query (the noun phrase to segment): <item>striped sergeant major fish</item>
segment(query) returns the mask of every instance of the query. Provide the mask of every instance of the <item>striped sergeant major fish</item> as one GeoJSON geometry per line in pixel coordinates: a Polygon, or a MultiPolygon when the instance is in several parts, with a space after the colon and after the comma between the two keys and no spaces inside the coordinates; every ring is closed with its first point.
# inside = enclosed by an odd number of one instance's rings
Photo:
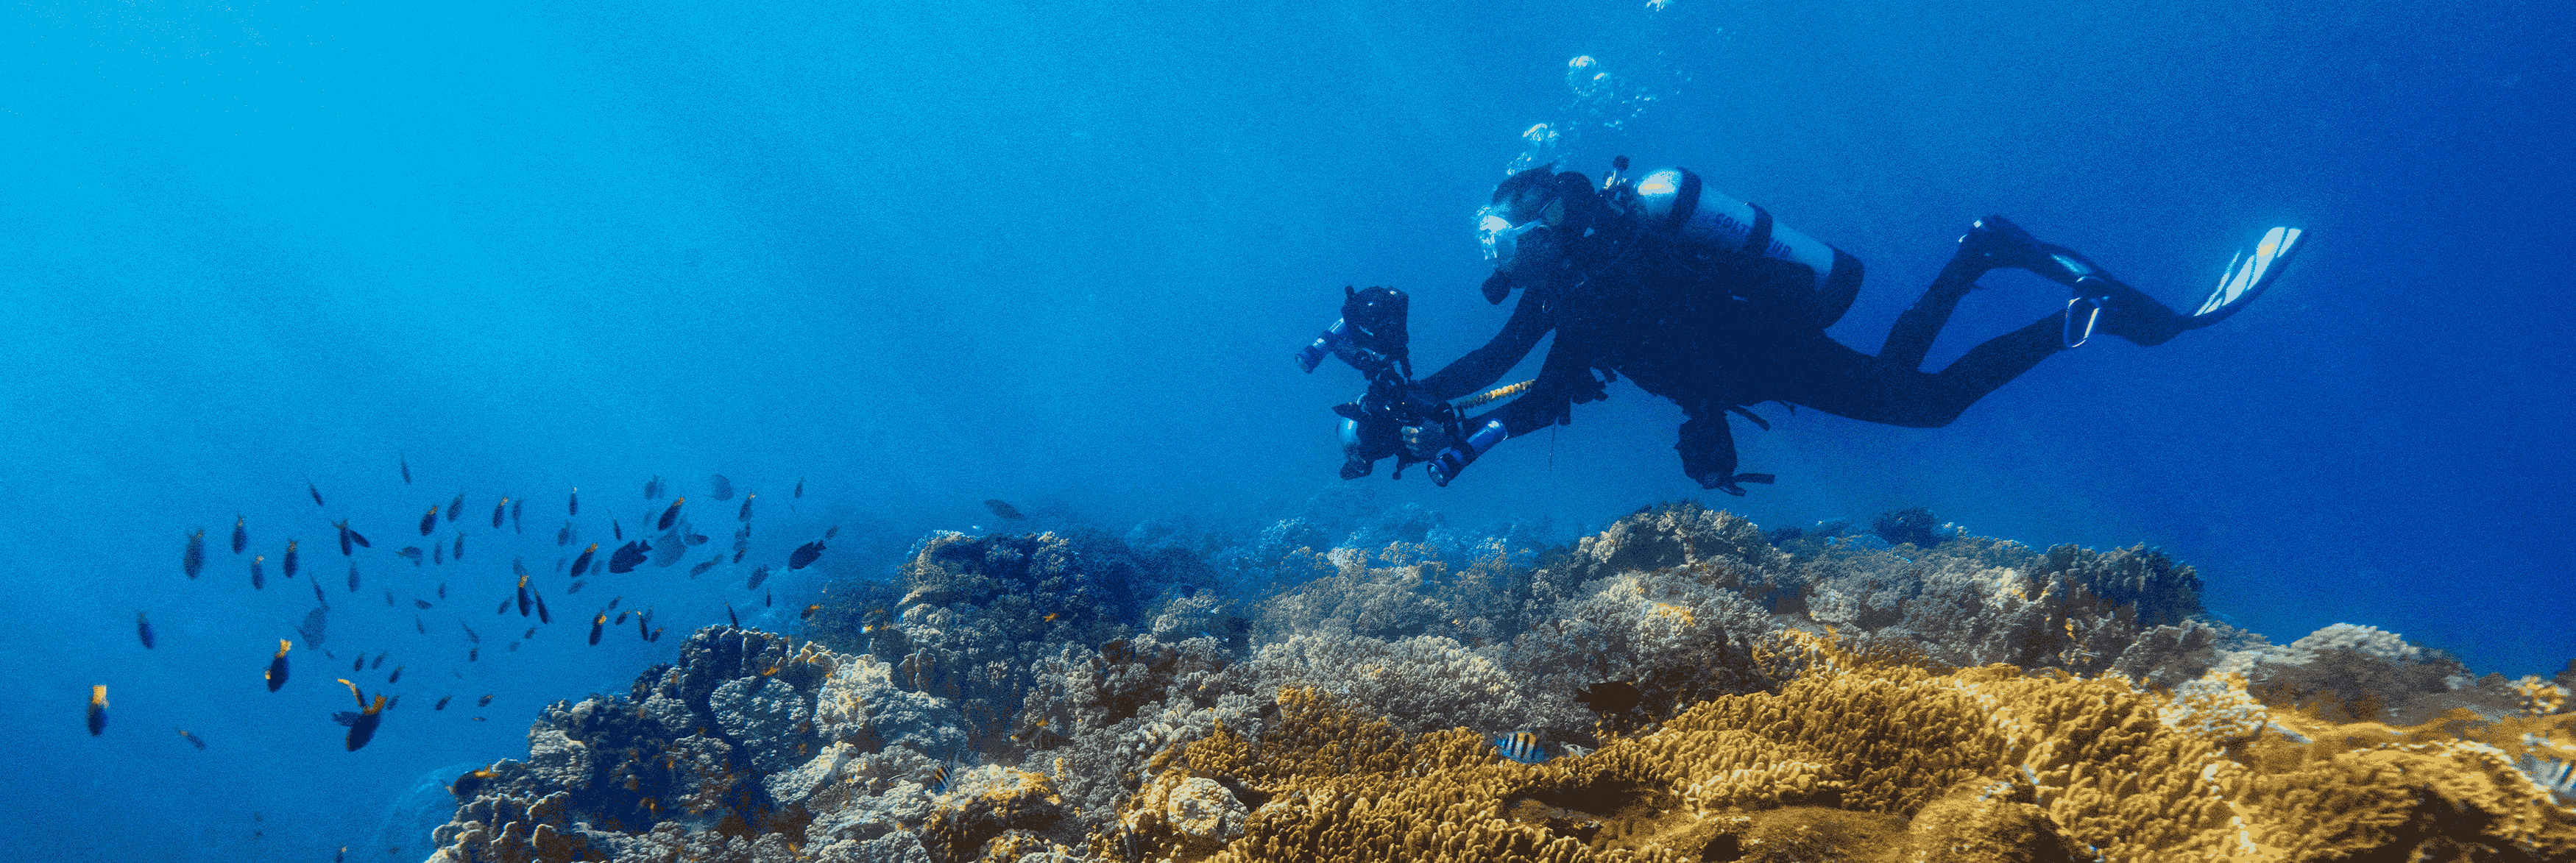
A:
{"type": "Polygon", "coordinates": [[[1523,731],[1504,735],[1498,735],[1494,739],[1503,757],[1526,764],[1536,764],[1547,760],[1543,748],[1533,732],[1523,731]]]}

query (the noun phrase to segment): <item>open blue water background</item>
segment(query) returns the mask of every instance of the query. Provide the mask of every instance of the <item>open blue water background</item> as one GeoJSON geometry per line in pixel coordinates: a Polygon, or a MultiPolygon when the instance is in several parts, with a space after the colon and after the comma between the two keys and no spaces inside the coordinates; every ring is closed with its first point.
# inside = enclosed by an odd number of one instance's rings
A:
{"type": "MultiPolygon", "coordinates": [[[[2182,305],[2266,225],[2305,225],[2314,243],[2284,282],[2241,317],[2150,350],[2111,338],[2051,359],[1941,430],[1894,429],[1766,405],[1770,433],[1738,425],[1745,469],[1781,476],[1740,501],[1697,489],[1669,449],[1679,410],[1622,383],[1558,431],[1507,443],[1450,487],[1367,478],[1383,504],[1422,503],[1459,527],[1528,519],[1567,539],[1651,502],[1697,497],[1774,527],[1923,506],[1976,532],[2037,544],[2154,545],[2200,567],[2213,612],[2283,642],[2335,621],[2375,624],[2508,676],[2555,673],[2576,651],[2570,320],[2576,33],[2563,3],[2150,3],[1640,2],[719,4],[11,3],[0,16],[0,527],[7,544],[6,830],[21,853],[58,860],[372,860],[425,856],[443,772],[524,752],[525,724],[544,701],[618,690],[679,641],[581,643],[581,621],[616,595],[677,635],[737,609],[783,628],[829,575],[882,573],[926,530],[998,528],[982,498],[1117,532],[1146,518],[1248,519],[1338,483],[1330,406],[1358,389],[1347,368],[1299,375],[1286,357],[1333,317],[1342,285],[1392,284],[1412,292],[1416,358],[1434,366],[1485,340],[1509,312],[1483,303],[1469,216],[1515,159],[1537,155],[1598,176],[1612,155],[1688,167],[1869,264],[1869,285],[1834,335],[1871,351],[1973,218],[2000,212],[2182,305]],[[841,526],[825,565],[773,580],[775,608],[720,573],[647,568],[562,596],[554,534],[578,485],[583,545],[644,519],[646,478],[701,496],[714,472],[759,495],[753,562],[841,526]],[[354,681],[404,696],[371,747],[342,751],[337,677],[359,652],[392,656],[354,681]],[[466,491],[467,558],[427,568],[394,559],[421,511],[466,491]],[[258,674],[308,608],[314,578],[330,588],[331,632],[273,695],[258,674]],[[535,568],[560,621],[512,651],[522,620],[480,610],[510,593],[509,556],[535,568]],[[351,594],[329,520],[346,517],[377,541],[351,594]],[[238,514],[271,566],[262,592],[223,541],[238,514]],[[488,507],[499,494],[528,497],[525,535],[488,529],[488,507]],[[211,545],[204,579],[178,572],[184,533],[203,526],[211,545]],[[90,685],[110,686],[108,734],[83,730],[90,685]],[[296,538],[306,573],[284,581],[274,560],[296,538]],[[1571,87],[1574,56],[1613,77],[1571,87]],[[1539,153],[1521,135],[1543,122],[1561,137],[1539,153]],[[136,643],[138,608],[157,624],[158,649],[136,643]]],[[[1932,364],[2063,302],[2046,283],[1998,275],[1961,309],[1932,364]]],[[[720,548],[739,499],[692,513],[720,548]]]]}

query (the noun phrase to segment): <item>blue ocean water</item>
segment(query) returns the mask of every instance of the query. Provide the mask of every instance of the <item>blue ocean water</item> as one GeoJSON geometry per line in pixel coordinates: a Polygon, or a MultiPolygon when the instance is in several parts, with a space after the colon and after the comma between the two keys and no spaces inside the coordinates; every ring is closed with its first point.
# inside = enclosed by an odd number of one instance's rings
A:
{"type": "MultiPolygon", "coordinates": [[[[1613,155],[1677,165],[1868,262],[1869,284],[1833,335],[1871,351],[1974,218],[1999,212],[2183,304],[2266,225],[2304,225],[2314,241],[2289,276],[2245,315],[2150,350],[2110,338],[2049,360],[1940,430],[1899,429],[1765,406],[1773,431],[1737,426],[1744,468],[1781,479],[1728,499],[1684,479],[1670,447],[1679,410],[1624,383],[1557,430],[1504,444],[1452,486],[1365,478],[1381,505],[1419,504],[1462,528],[1520,520],[1565,540],[1652,502],[1696,497],[1774,527],[1922,506],[1975,532],[2038,544],[2153,545],[2199,567],[2213,613],[2282,642],[2336,621],[2376,625],[2503,675],[2552,674],[2576,653],[2569,322],[2576,36],[2567,10],[2538,3],[1725,3],[1080,4],[442,4],[424,7],[36,2],[0,12],[0,352],[0,527],[12,540],[10,729],[15,846],[59,860],[418,860],[443,775],[523,751],[526,722],[545,701],[618,690],[678,642],[582,641],[578,624],[616,596],[677,633],[725,617],[789,630],[828,577],[881,574],[925,531],[1006,529],[980,500],[1115,532],[1151,518],[1250,519],[1339,484],[1331,406],[1359,389],[1347,368],[1299,374],[1286,358],[1334,316],[1342,285],[1392,284],[1413,294],[1414,355],[1433,366],[1484,342],[1509,311],[1484,304],[1470,216],[1509,167],[1543,159],[1598,176],[1613,155]],[[639,491],[659,475],[723,549],[740,499],[709,504],[711,473],[759,496],[753,553],[771,560],[837,526],[825,565],[773,578],[766,607],[731,566],[700,580],[652,567],[547,598],[562,620],[524,639],[505,560],[518,556],[550,586],[557,558],[659,512],[639,491]],[[464,560],[422,567],[395,557],[421,513],[466,493],[464,560]],[[404,697],[370,747],[343,750],[340,676],[404,697]],[[258,680],[279,637],[297,639],[291,684],[273,695],[258,680]],[[332,609],[321,645],[297,634],[318,580],[332,609]],[[80,706],[99,683],[112,701],[105,735],[87,735],[80,706]],[[525,498],[524,534],[487,523],[499,495],[525,498]],[[343,517],[376,542],[344,560],[329,522],[343,517]],[[210,542],[203,578],[178,572],[191,528],[210,542]],[[300,540],[297,578],[276,569],[288,539],[300,540]],[[251,533],[242,556],[224,544],[236,515],[251,533]],[[250,588],[248,557],[268,555],[265,590],[250,588]],[[155,623],[157,648],[136,643],[138,609],[155,623]]],[[[1996,276],[1954,318],[1932,366],[2063,301],[2047,283],[1996,276]]]]}

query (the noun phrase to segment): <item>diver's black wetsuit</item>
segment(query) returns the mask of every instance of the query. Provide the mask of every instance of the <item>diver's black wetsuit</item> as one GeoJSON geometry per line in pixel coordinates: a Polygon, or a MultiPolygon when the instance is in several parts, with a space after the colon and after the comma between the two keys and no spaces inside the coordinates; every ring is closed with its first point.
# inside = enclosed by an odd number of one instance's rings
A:
{"type": "Polygon", "coordinates": [[[1861,420],[1911,427],[1943,427],[1980,398],[2062,349],[2063,310],[1985,342],[1938,373],[1923,373],[1918,366],[1958,301],[1993,264],[1962,252],[1892,329],[1879,357],[1867,356],[1825,335],[1832,318],[1799,304],[1812,290],[1779,290],[1777,284],[1811,285],[1817,276],[1797,264],[1680,248],[1613,218],[1567,247],[1567,265],[1544,284],[1527,289],[1503,330],[1487,344],[1414,384],[1417,395],[1446,402],[1494,385],[1552,329],[1558,334],[1532,388],[1519,399],[1464,423],[1471,430],[1498,419],[1512,438],[1567,419],[1571,404],[1603,398],[1604,379],[1624,373],[1645,391],[1673,399],[1688,415],[1677,444],[1685,472],[1704,486],[1742,495],[1737,481],[1768,482],[1768,475],[1735,474],[1737,458],[1725,413],[1734,410],[1767,427],[1745,407],[1774,400],[1861,420]]]}

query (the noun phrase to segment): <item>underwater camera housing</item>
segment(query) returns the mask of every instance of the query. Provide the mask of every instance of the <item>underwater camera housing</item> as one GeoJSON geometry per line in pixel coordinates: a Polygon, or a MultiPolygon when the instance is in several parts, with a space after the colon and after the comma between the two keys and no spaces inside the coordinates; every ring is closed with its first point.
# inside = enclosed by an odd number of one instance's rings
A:
{"type": "Polygon", "coordinates": [[[1340,433],[1346,460],[1340,471],[1345,480],[1370,474],[1377,459],[1396,456],[1398,473],[1413,460],[1406,456],[1398,432],[1401,427],[1455,421],[1456,412],[1446,404],[1425,402],[1410,393],[1412,368],[1409,361],[1407,321],[1410,301],[1401,290],[1378,286],[1360,290],[1346,286],[1341,317],[1294,357],[1302,370],[1312,373],[1327,356],[1337,357],[1363,374],[1369,385],[1359,400],[1334,406],[1333,411],[1343,418],[1340,433]]]}

